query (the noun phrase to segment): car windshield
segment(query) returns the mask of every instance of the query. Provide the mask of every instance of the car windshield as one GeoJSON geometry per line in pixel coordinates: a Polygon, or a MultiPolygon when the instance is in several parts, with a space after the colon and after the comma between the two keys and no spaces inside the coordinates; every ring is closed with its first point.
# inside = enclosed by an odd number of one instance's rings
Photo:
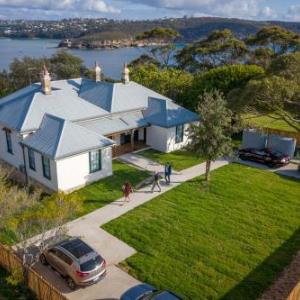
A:
{"type": "Polygon", "coordinates": [[[96,257],[92,259],[87,261],[87,262],[80,264],[80,270],[83,271],[90,271],[96,268],[101,265],[102,261],[103,261],[102,257],[98,255],[97,257],[96,255],[96,257]]]}

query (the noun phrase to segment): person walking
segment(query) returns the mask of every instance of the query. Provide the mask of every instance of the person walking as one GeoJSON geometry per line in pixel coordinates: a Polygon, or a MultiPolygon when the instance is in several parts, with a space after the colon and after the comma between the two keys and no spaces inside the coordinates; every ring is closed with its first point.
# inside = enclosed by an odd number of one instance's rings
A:
{"type": "Polygon", "coordinates": [[[125,182],[123,186],[122,185],[122,189],[124,197],[124,202],[130,202],[130,195],[133,191],[131,184],[129,182],[125,182]]]}
{"type": "Polygon", "coordinates": [[[172,169],[172,165],[170,164],[168,164],[168,181],[169,185],[171,181],[172,169]]]}
{"type": "Polygon", "coordinates": [[[168,185],[169,181],[169,165],[168,161],[165,165],[164,172],[165,176],[165,180],[168,185]]]}
{"type": "Polygon", "coordinates": [[[159,192],[161,192],[161,188],[159,182],[160,177],[159,172],[155,172],[153,182],[151,191],[152,193],[154,192],[154,188],[157,186],[159,190],[159,192]]]}

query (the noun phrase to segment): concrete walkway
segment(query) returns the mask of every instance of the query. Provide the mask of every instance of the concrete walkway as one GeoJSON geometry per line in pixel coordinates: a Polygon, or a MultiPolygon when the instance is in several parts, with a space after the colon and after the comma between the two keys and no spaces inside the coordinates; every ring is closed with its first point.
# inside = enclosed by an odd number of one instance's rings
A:
{"type": "Polygon", "coordinates": [[[158,172],[163,172],[164,170],[164,166],[158,163],[140,155],[137,153],[127,153],[129,154],[125,154],[119,157],[120,160],[126,163],[128,163],[153,173],[158,172]]]}
{"type": "MultiPolygon", "coordinates": [[[[64,281],[53,270],[39,264],[35,267],[49,282],[60,290],[71,300],[88,299],[86,300],[99,299],[118,299],[122,293],[131,287],[139,283],[136,279],[115,266],[137,252],[134,249],[99,227],[106,223],[121,216],[137,207],[174,188],[184,182],[205,173],[205,163],[202,163],[172,176],[170,185],[165,185],[162,179],[161,186],[161,192],[151,192],[151,187],[149,186],[136,191],[131,196],[132,201],[124,204],[123,198],[117,200],[109,204],[67,224],[70,236],[79,236],[103,256],[106,260],[108,273],[106,278],[98,283],[86,288],[73,291],[69,290],[64,281]]],[[[162,171],[162,165],[155,165],[151,162],[146,162],[146,159],[139,160],[139,155],[135,163],[142,163],[138,166],[153,172],[156,167],[158,171],[162,171]]],[[[211,169],[213,170],[229,164],[228,160],[219,160],[211,164],[211,169]]]]}

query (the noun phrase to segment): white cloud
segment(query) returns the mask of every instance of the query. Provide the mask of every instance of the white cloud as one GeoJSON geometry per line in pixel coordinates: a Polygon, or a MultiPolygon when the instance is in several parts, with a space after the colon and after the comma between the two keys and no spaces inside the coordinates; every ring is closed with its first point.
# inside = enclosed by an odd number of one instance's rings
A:
{"type": "Polygon", "coordinates": [[[0,7],[6,8],[29,9],[45,10],[56,11],[65,10],[77,12],[83,11],[87,11],[99,13],[119,13],[120,10],[111,5],[108,4],[102,0],[29,0],[31,1],[23,0],[0,0],[0,7]]]}
{"type": "Polygon", "coordinates": [[[183,15],[186,14],[196,16],[203,16],[207,15],[212,16],[228,17],[247,18],[251,19],[272,18],[276,16],[275,12],[269,6],[261,7],[265,0],[127,0],[127,1],[159,8],[165,8],[165,9],[181,11],[183,15]]]}
{"type": "Polygon", "coordinates": [[[287,12],[285,16],[284,17],[285,19],[293,21],[300,21],[300,5],[293,5],[289,7],[287,12]]]}

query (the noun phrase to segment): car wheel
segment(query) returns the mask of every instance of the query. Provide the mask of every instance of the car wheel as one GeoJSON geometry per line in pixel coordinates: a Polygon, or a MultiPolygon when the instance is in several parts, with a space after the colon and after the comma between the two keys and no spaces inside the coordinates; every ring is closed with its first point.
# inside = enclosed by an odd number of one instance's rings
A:
{"type": "Polygon", "coordinates": [[[47,260],[44,254],[41,254],[40,257],[40,261],[43,265],[47,266],[45,265],[49,265],[48,264],[47,260]]]}
{"type": "Polygon", "coordinates": [[[72,278],[71,277],[67,277],[66,281],[67,281],[68,286],[71,290],[75,290],[76,289],[76,285],[72,278]]]}

